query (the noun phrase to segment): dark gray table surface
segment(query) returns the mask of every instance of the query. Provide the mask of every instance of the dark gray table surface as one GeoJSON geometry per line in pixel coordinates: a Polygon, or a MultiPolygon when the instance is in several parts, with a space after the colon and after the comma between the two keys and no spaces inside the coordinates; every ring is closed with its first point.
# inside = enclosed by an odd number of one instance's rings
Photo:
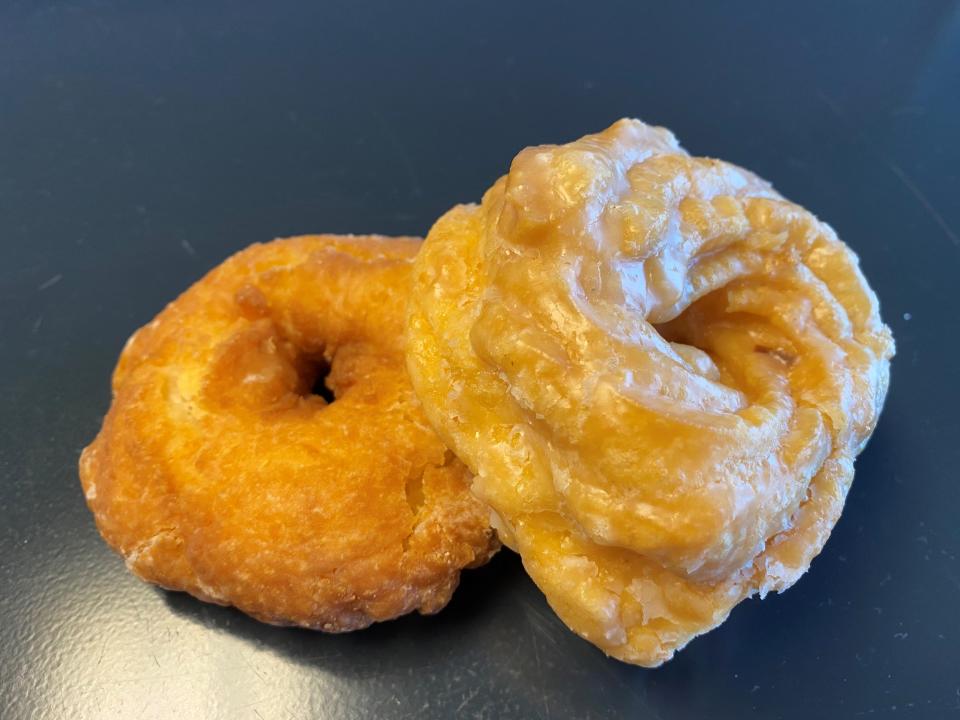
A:
{"type": "Polygon", "coordinates": [[[62,2],[36,1],[0,5],[0,683],[2,718],[620,718],[946,718],[960,714],[960,486],[958,272],[960,268],[960,5],[956,2],[729,3],[683,2],[566,3],[62,2]],[[733,160],[772,180],[782,193],[819,213],[858,253],[898,342],[890,397],[874,438],[859,460],[845,515],[809,573],[787,594],[745,602],[721,628],[695,641],[664,668],[646,671],[610,660],[563,628],[509,551],[482,570],[468,573],[450,607],[435,618],[411,617],[343,637],[267,627],[240,614],[140,584],[102,542],[82,499],[76,472],[77,455],[95,433],[109,401],[108,375],[127,336],[208,269],[249,242],[309,231],[424,234],[434,219],[455,202],[476,199],[526,144],[569,140],[627,114],[671,127],[691,151],[733,160]]]}

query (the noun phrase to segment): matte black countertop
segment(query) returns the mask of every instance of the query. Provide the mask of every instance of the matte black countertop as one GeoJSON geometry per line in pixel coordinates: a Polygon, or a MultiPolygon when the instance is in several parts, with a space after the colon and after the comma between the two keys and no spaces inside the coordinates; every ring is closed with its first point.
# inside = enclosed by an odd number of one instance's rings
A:
{"type": "Polygon", "coordinates": [[[4,2],[0,14],[0,718],[23,718],[655,718],[942,718],[960,716],[960,313],[960,2],[621,3],[183,2],[36,2],[4,2]],[[342,637],[268,627],[238,613],[142,585],[100,539],[80,491],[75,462],[109,406],[109,374],[126,337],[208,269],[249,242],[311,231],[421,234],[455,202],[476,200],[524,145],[571,140],[625,115],[668,126],[693,153],[721,157],[753,169],[833,225],[858,254],[898,343],[886,413],[858,464],[846,511],[820,558],[786,594],[742,603],[722,627],[695,641],[664,667],[650,671],[614,662],[564,628],[509,551],[465,577],[450,607],[434,618],[410,617],[342,637]]]}

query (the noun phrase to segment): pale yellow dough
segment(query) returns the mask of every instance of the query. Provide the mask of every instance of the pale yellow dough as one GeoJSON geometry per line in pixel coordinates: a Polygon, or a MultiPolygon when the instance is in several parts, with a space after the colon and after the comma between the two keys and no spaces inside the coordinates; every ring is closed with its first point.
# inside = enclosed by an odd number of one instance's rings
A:
{"type": "Polygon", "coordinates": [[[853,252],[809,212],[779,196],[763,179],[726,162],[688,156],[668,130],[623,119],[605,131],[566,145],[527,148],[478,205],[457,206],[436,223],[417,257],[408,328],[407,362],[416,391],[438,433],[477,475],[473,491],[493,508],[502,539],[521,554],[525,567],[563,620],[576,632],[621,661],[657,666],[694,637],[720,624],[743,597],[790,587],[820,551],[841,512],[857,456],[873,430],[887,390],[893,342],[853,252]]]}

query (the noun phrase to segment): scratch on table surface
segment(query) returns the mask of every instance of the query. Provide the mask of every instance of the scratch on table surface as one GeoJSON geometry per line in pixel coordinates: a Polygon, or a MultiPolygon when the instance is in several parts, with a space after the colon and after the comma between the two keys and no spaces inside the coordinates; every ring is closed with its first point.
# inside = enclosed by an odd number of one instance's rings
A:
{"type": "Polygon", "coordinates": [[[960,238],[943,217],[936,209],[919,187],[901,167],[891,159],[881,156],[881,158],[892,172],[911,193],[926,211],[927,213],[943,231],[956,247],[960,247],[960,238]]]}
{"type": "Polygon", "coordinates": [[[923,105],[917,104],[908,104],[906,105],[902,105],[891,110],[889,114],[892,116],[901,116],[905,115],[916,116],[921,116],[926,114],[926,109],[923,105]]]}
{"type": "Polygon", "coordinates": [[[383,130],[384,134],[391,143],[405,168],[409,177],[411,184],[411,188],[415,197],[420,197],[424,194],[415,165],[411,156],[391,125],[386,121],[378,111],[375,115],[383,130]]]}
{"type": "Polygon", "coordinates": [[[819,88],[816,93],[820,99],[857,139],[864,143],[867,147],[907,189],[919,203],[926,213],[938,226],[955,246],[960,248],[960,237],[933,205],[913,179],[891,158],[879,150],[876,145],[852,124],[838,104],[819,88]]]}
{"type": "Polygon", "coordinates": [[[821,101],[824,102],[833,113],[845,124],[849,127],[850,125],[846,115],[842,110],[835,100],[834,100],[819,88],[817,88],[816,92],[821,101]]]}
{"type": "Polygon", "coordinates": [[[31,334],[37,334],[42,326],[43,320],[43,315],[39,315],[33,324],[31,328],[31,334]]]}
{"type": "Polygon", "coordinates": [[[273,695],[268,697],[262,697],[255,700],[238,705],[231,706],[226,710],[236,711],[253,708],[256,713],[255,706],[268,702],[276,700],[277,696],[273,695]]]}
{"type": "MultiPolygon", "coordinates": [[[[543,667],[538,638],[538,632],[536,628],[532,628],[532,641],[538,672],[542,675],[543,671],[543,667]]],[[[544,719],[547,720],[551,717],[549,703],[549,695],[545,685],[541,685],[541,698],[543,706],[544,719]]]]}
{"type": "Polygon", "coordinates": [[[262,683],[267,684],[267,680],[261,673],[251,660],[249,656],[244,652],[241,655],[246,667],[257,676],[257,677],[262,683]]]}
{"type": "Polygon", "coordinates": [[[479,694],[479,687],[475,687],[465,695],[463,699],[454,712],[454,716],[458,714],[479,694]]]}
{"type": "Polygon", "coordinates": [[[126,685],[147,682],[155,682],[165,680],[172,680],[192,676],[201,676],[210,675],[219,672],[239,670],[250,667],[244,663],[234,663],[218,667],[212,666],[162,674],[140,675],[123,678],[114,678],[97,683],[104,686],[113,686],[126,685]]]}
{"type": "Polygon", "coordinates": [[[196,251],[190,242],[185,239],[181,239],[180,243],[182,247],[188,255],[192,256],[196,256],[196,251]]]}
{"type": "Polygon", "coordinates": [[[62,273],[57,273],[40,284],[38,285],[37,290],[42,291],[47,289],[55,285],[61,281],[63,277],[62,273]]]}
{"type": "Polygon", "coordinates": [[[96,666],[100,666],[102,662],[104,657],[107,644],[107,640],[105,638],[102,644],[96,666]]]}
{"type": "Polygon", "coordinates": [[[540,632],[542,638],[547,640],[550,644],[556,647],[558,643],[557,637],[552,630],[556,623],[555,616],[545,614],[536,604],[529,602],[523,602],[524,612],[531,621],[533,627],[540,632]]]}

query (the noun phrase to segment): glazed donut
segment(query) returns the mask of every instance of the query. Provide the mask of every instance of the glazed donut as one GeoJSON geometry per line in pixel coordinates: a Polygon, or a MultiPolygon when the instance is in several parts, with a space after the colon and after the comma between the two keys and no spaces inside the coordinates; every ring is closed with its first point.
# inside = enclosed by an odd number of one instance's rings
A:
{"type": "Polygon", "coordinates": [[[721,623],[735,604],[752,594],[785,589],[798,579],[822,547],[841,512],[853,472],[853,462],[874,429],[887,389],[893,341],[852,251],[808,211],[783,199],[763,179],[726,162],[689,156],[667,130],[624,119],[605,131],[566,145],[533,147],[522,151],[477,206],[457,206],[433,226],[415,264],[406,356],[414,387],[438,433],[476,474],[473,490],[494,509],[502,540],[520,553],[527,570],[564,622],[613,657],[645,666],[659,665],[695,636],[721,623]]]}
{"type": "Polygon", "coordinates": [[[334,631],[352,630],[413,611],[433,614],[449,601],[462,569],[484,564],[498,546],[486,510],[469,492],[470,474],[431,431],[414,396],[402,360],[403,316],[418,240],[375,237],[306,236],[252,246],[217,267],[131,337],[121,355],[113,379],[113,402],[98,436],[80,457],[80,475],[86,498],[103,536],[141,579],[215,603],[232,605],[262,621],[334,631]],[[311,389],[321,380],[334,399],[329,402],[311,389]]]}

